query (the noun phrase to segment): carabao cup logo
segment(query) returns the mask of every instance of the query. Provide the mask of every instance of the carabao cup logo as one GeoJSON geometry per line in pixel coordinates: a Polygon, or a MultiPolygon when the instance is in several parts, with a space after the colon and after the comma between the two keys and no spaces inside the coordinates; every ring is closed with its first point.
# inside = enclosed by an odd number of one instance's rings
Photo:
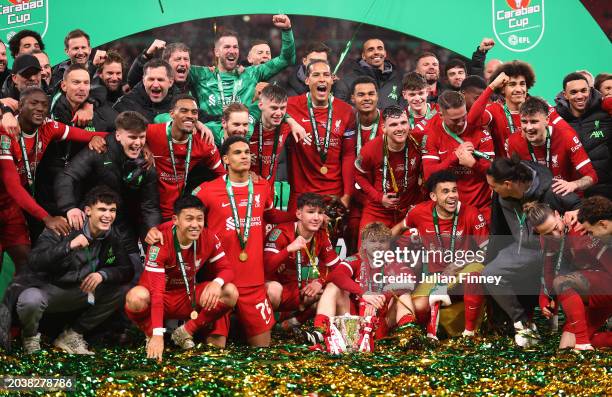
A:
{"type": "Polygon", "coordinates": [[[25,29],[36,31],[44,38],[48,27],[49,12],[48,11],[48,0],[0,0],[0,39],[6,42],[20,30],[25,29]]]}
{"type": "Polygon", "coordinates": [[[545,28],[544,0],[492,0],[492,15],[493,29],[496,37],[501,44],[506,48],[515,52],[525,52],[535,47],[539,42],[543,36],[545,28]]]}

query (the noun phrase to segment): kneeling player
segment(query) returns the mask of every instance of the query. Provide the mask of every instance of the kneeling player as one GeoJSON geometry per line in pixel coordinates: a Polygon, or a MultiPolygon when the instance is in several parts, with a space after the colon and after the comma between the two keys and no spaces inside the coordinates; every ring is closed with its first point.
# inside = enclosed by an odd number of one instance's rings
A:
{"type": "MultiPolygon", "coordinates": [[[[572,348],[576,350],[592,350],[594,345],[598,347],[610,347],[611,333],[595,333],[612,313],[612,296],[609,292],[609,287],[612,283],[612,253],[605,243],[596,238],[585,236],[565,225],[560,215],[544,203],[529,204],[527,211],[527,220],[542,237],[542,247],[544,251],[544,281],[540,295],[540,307],[544,316],[550,319],[557,304],[561,305],[566,317],[559,348],[572,348]],[[569,265],[567,271],[562,264],[569,265]]],[[[592,197],[584,202],[579,214],[592,210],[595,203],[599,210],[605,208],[606,200],[602,197],[592,197]]],[[[608,199],[608,217],[611,213],[612,205],[608,199]]]]}
{"type": "Polygon", "coordinates": [[[317,307],[317,314],[315,318],[315,328],[325,335],[325,341],[329,349],[329,342],[330,334],[329,329],[330,317],[358,311],[361,316],[374,316],[378,325],[375,335],[377,339],[386,336],[389,330],[396,326],[401,326],[415,321],[413,304],[409,293],[414,287],[414,276],[410,268],[401,266],[397,263],[386,264],[380,260],[380,254],[376,260],[376,252],[385,252],[390,248],[391,230],[381,222],[374,222],[367,225],[362,232],[362,238],[360,252],[356,255],[348,258],[332,271],[328,278],[329,282],[325,288],[317,307]],[[391,275],[394,282],[388,282],[391,275]]]}
{"type": "Polygon", "coordinates": [[[231,310],[235,304],[238,296],[237,288],[229,282],[233,281],[234,273],[216,235],[204,228],[204,206],[198,198],[186,195],[175,202],[172,223],[160,227],[163,236],[163,240],[149,248],[143,273],[138,286],[131,289],[126,296],[126,313],[147,336],[147,357],[161,360],[164,346],[163,329],[164,318],[171,319],[188,320],[185,324],[177,328],[172,334],[172,340],[184,350],[194,347],[193,336],[196,332],[231,310]],[[196,283],[196,275],[205,263],[209,264],[203,271],[207,280],[201,283],[196,283]]]}
{"type": "MultiPolygon", "coordinates": [[[[427,330],[429,337],[435,338],[437,326],[439,304],[451,305],[451,301],[463,298],[465,305],[465,325],[464,336],[473,336],[484,298],[481,284],[472,281],[475,277],[464,277],[469,276],[478,276],[483,268],[481,263],[472,263],[459,267],[459,252],[467,257],[470,249],[476,257],[477,251],[483,250],[488,242],[488,227],[482,214],[475,208],[459,201],[456,176],[451,171],[438,171],[430,176],[426,184],[432,201],[420,203],[408,212],[404,221],[393,228],[394,235],[400,234],[409,229],[412,235],[419,236],[425,249],[428,263],[423,265],[423,275],[427,279],[421,280],[413,295],[417,314],[426,317],[431,308],[430,320],[427,330]],[[460,280],[460,282],[435,282],[435,280],[460,280]],[[445,259],[450,256],[450,263],[445,259]],[[463,272],[465,276],[459,276],[463,272]]],[[[484,259],[484,254],[479,257],[484,259]]]]}
{"type": "Polygon", "coordinates": [[[306,309],[318,301],[322,289],[325,284],[330,268],[340,261],[330,241],[326,231],[322,227],[324,215],[324,203],[321,195],[314,193],[304,193],[298,197],[296,215],[299,221],[280,224],[269,233],[264,250],[264,259],[267,283],[267,295],[275,311],[288,312],[299,310],[304,311],[295,318],[291,318],[286,324],[293,327],[298,326],[315,313],[306,309]]]}

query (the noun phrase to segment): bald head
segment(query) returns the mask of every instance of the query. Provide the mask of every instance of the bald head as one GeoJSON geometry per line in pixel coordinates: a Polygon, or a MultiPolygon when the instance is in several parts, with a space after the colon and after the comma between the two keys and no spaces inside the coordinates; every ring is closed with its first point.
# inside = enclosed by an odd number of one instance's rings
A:
{"type": "Polygon", "coordinates": [[[484,77],[486,81],[490,81],[489,80],[494,71],[503,63],[501,60],[497,59],[491,59],[490,61],[486,63],[484,73],[484,77]]]}

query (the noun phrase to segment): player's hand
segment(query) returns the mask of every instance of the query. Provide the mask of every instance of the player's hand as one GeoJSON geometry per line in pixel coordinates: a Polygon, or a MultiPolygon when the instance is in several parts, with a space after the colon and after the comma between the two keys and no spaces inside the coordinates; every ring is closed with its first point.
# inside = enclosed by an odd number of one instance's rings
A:
{"type": "Polygon", "coordinates": [[[79,234],[78,236],[73,239],[70,243],[70,249],[73,250],[77,250],[88,247],[89,245],[89,241],[85,236],[84,234],[79,234]]]}
{"type": "Polygon", "coordinates": [[[85,213],[81,210],[78,208],[73,208],[67,212],[68,223],[73,229],[78,230],[82,228],[84,224],[85,217],[85,213]]]}
{"type": "Polygon", "coordinates": [[[446,276],[453,276],[462,268],[452,263],[448,265],[447,265],[445,269],[443,270],[442,274],[446,276]]]}
{"type": "Polygon", "coordinates": [[[222,288],[220,284],[215,281],[210,281],[204,289],[200,298],[200,306],[205,310],[212,310],[218,303],[221,296],[222,288]]]}
{"type": "Polygon", "coordinates": [[[340,201],[344,206],[344,207],[348,209],[349,208],[351,196],[349,194],[345,194],[340,197],[340,201]]]}
{"type": "Polygon", "coordinates": [[[146,53],[149,58],[151,58],[157,54],[159,52],[165,49],[166,43],[165,41],[157,39],[156,38],[147,50],[146,53]]]}
{"type": "Polygon", "coordinates": [[[198,120],[196,120],[195,127],[194,127],[196,132],[200,134],[200,136],[206,143],[210,145],[214,145],[214,136],[212,130],[207,126],[205,124],[198,120]]]}
{"type": "Polygon", "coordinates": [[[553,192],[560,195],[564,196],[568,194],[577,190],[579,185],[574,182],[570,182],[560,179],[555,179],[552,185],[553,191],[553,192]]]}
{"type": "Polygon", "coordinates": [[[292,135],[295,141],[298,142],[302,139],[306,139],[307,135],[306,131],[297,121],[290,117],[289,116],[286,120],[287,123],[291,128],[292,135]]]}
{"type": "Polygon", "coordinates": [[[162,232],[157,229],[157,227],[152,227],[148,232],[146,236],[145,241],[147,244],[152,245],[159,243],[160,245],[164,245],[163,236],[162,232]]]}
{"type": "Polygon", "coordinates": [[[12,113],[8,112],[2,115],[1,121],[1,125],[4,129],[6,131],[11,135],[16,138],[18,137],[21,131],[20,126],[15,116],[12,113]]]}
{"type": "Polygon", "coordinates": [[[72,120],[75,125],[79,127],[86,127],[93,119],[94,113],[93,108],[93,104],[89,103],[85,103],[81,109],[77,110],[72,120]]]}
{"type": "Polygon", "coordinates": [[[373,306],[369,304],[366,304],[365,307],[364,312],[364,316],[375,316],[377,313],[377,309],[373,306]]]}
{"type": "Polygon", "coordinates": [[[458,148],[462,148],[462,149],[467,151],[471,153],[474,152],[475,148],[473,143],[468,141],[464,141],[464,142],[460,144],[458,148]]]}
{"type": "Polygon", "coordinates": [[[93,293],[98,285],[103,281],[103,278],[101,274],[97,272],[94,272],[85,277],[80,286],[80,289],[85,293],[93,293]]]}
{"type": "Polygon", "coordinates": [[[96,52],[93,61],[92,60],[93,65],[97,66],[103,64],[107,57],[107,52],[103,50],[96,50],[96,52]]]}
{"type": "Polygon", "coordinates": [[[490,38],[485,38],[487,37],[483,38],[479,46],[479,50],[482,52],[486,52],[493,48],[495,44],[494,40],[490,38]]]}
{"type": "Polygon", "coordinates": [[[584,231],[584,229],[580,223],[578,223],[578,214],[579,210],[575,210],[571,211],[566,211],[563,216],[563,221],[565,225],[569,227],[573,227],[577,231],[584,231]]]}
{"type": "Polygon", "coordinates": [[[500,89],[502,88],[508,83],[509,79],[508,75],[504,72],[501,72],[489,85],[489,87],[493,90],[500,89]]]}
{"type": "Polygon", "coordinates": [[[106,142],[104,138],[100,136],[93,136],[90,141],[88,145],[89,149],[97,152],[98,153],[104,153],[106,150],[106,142]]]}
{"type": "Polygon", "coordinates": [[[314,297],[320,292],[322,288],[322,284],[317,280],[314,280],[306,285],[303,289],[302,292],[303,296],[308,297],[314,297]]]}
{"type": "Polygon", "coordinates": [[[476,164],[476,160],[471,152],[464,148],[458,148],[455,152],[459,162],[459,164],[469,168],[471,168],[476,164]]]}
{"type": "Polygon", "coordinates": [[[147,170],[151,169],[155,164],[155,160],[154,155],[148,146],[146,143],[142,150],[143,156],[145,162],[144,167],[147,170]]]}
{"type": "Polygon", "coordinates": [[[384,295],[368,294],[364,294],[362,297],[365,302],[370,305],[379,310],[383,308],[385,303],[385,299],[384,295]]]}
{"type": "Polygon", "coordinates": [[[396,193],[387,193],[389,194],[384,194],[382,199],[382,203],[385,208],[395,208],[399,205],[400,199],[396,197],[396,193]]]}
{"type": "Polygon", "coordinates": [[[296,239],[287,246],[287,251],[291,253],[296,252],[302,249],[306,249],[307,245],[307,243],[304,237],[299,235],[296,239]]]}
{"type": "Polygon", "coordinates": [[[554,314],[555,305],[556,305],[554,300],[549,300],[549,302],[547,306],[541,307],[542,314],[548,319],[552,318],[552,317],[554,314]]]}
{"type": "Polygon", "coordinates": [[[19,111],[18,110],[18,101],[12,98],[8,97],[6,98],[1,98],[0,100],[0,104],[2,104],[2,105],[10,108],[15,112],[19,111]]]}
{"type": "Polygon", "coordinates": [[[252,102],[255,103],[259,98],[264,88],[270,84],[267,82],[260,82],[256,84],[254,95],[252,99],[252,102]]]}
{"type": "Polygon", "coordinates": [[[273,15],[272,21],[274,25],[275,26],[280,29],[286,30],[291,28],[291,22],[288,16],[283,14],[273,15]]]}
{"type": "Polygon", "coordinates": [[[161,362],[164,348],[164,340],[163,336],[159,335],[153,335],[149,341],[147,348],[147,358],[151,359],[155,359],[159,362],[161,362]]]}
{"type": "Polygon", "coordinates": [[[48,216],[42,220],[46,227],[55,232],[57,235],[64,236],[68,235],[70,232],[70,226],[65,218],[61,216],[48,216]]]}

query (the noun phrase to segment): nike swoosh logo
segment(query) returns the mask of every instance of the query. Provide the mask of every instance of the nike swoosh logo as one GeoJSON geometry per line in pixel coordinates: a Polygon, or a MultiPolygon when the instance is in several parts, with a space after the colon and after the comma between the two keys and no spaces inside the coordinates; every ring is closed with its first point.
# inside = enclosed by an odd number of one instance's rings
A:
{"type": "Polygon", "coordinates": [[[435,233],[435,230],[430,230],[426,229],[426,231],[425,229],[426,233],[435,233]]]}
{"type": "Polygon", "coordinates": [[[231,205],[229,204],[231,203],[222,203],[221,205],[223,208],[231,205]]]}
{"type": "Polygon", "coordinates": [[[105,165],[113,164],[112,163],[112,161],[106,161],[102,164],[105,165]]]}
{"type": "Polygon", "coordinates": [[[448,152],[446,151],[440,151],[437,153],[442,154],[444,154],[448,152]]]}
{"type": "Polygon", "coordinates": [[[302,119],[302,122],[310,122],[310,120],[308,119],[302,119]]]}

